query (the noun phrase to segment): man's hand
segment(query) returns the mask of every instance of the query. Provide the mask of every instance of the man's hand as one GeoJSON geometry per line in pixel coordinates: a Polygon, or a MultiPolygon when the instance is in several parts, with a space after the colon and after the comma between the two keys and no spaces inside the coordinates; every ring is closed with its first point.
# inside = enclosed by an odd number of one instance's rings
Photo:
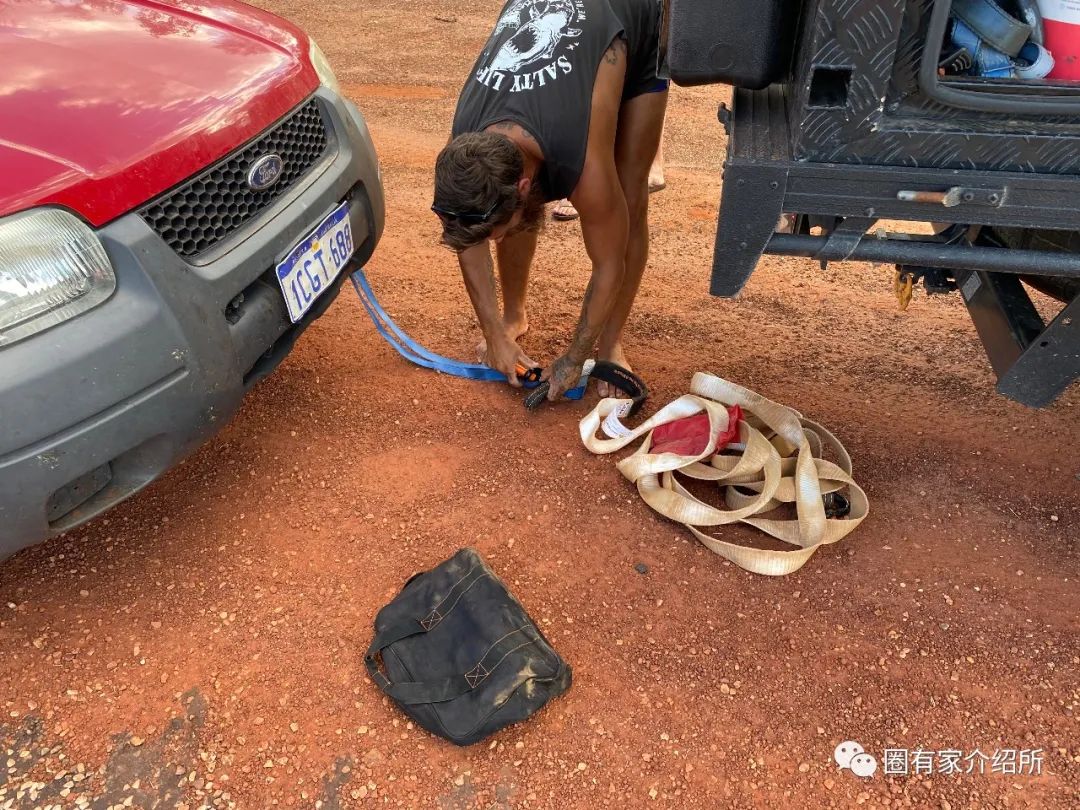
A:
{"type": "Polygon", "coordinates": [[[488,341],[485,356],[481,359],[484,364],[506,375],[508,382],[512,387],[519,388],[522,384],[517,375],[517,367],[522,366],[528,369],[537,365],[532,359],[528,357],[515,341],[507,336],[494,341],[488,341]]]}
{"type": "Polygon", "coordinates": [[[560,357],[549,367],[543,372],[542,379],[549,383],[549,389],[547,397],[548,401],[555,401],[559,399],[568,391],[576,387],[581,376],[583,362],[576,359],[567,354],[560,357]]]}
{"type": "Polygon", "coordinates": [[[522,387],[515,370],[519,365],[533,369],[537,364],[524,353],[516,341],[516,335],[507,334],[500,314],[489,245],[485,242],[461,252],[458,257],[466,287],[485,338],[485,349],[480,361],[505,375],[510,385],[514,387],[522,387]]]}

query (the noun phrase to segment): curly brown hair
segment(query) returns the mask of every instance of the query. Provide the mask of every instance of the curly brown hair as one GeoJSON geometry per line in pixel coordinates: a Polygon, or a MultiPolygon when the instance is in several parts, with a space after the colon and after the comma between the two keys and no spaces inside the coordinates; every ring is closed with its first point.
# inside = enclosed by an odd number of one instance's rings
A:
{"type": "Polygon", "coordinates": [[[446,211],[482,214],[491,210],[491,215],[483,222],[465,221],[456,217],[441,215],[443,227],[442,243],[455,251],[460,252],[489,238],[494,229],[510,220],[518,208],[533,208],[531,199],[522,199],[518,191],[518,183],[524,171],[524,159],[521,152],[511,139],[493,132],[475,132],[462,134],[450,142],[439,154],[435,168],[435,206],[446,211]]]}

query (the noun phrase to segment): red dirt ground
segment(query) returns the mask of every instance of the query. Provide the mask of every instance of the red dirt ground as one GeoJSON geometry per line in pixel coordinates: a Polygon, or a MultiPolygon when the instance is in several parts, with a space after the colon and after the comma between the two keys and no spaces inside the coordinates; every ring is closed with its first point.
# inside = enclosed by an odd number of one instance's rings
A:
{"type": "MultiPolygon", "coordinates": [[[[0,566],[0,668],[8,799],[21,790],[83,807],[152,806],[489,808],[494,807],[1075,807],[1080,787],[1078,595],[1080,519],[1080,392],[1074,387],[1052,408],[1037,413],[1002,399],[960,299],[916,297],[907,313],[897,312],[889,268],[768,258],[736,301],[707,296],[724,139],[714,113],[726,90],[673,91],[667,138],[669,189],[653,197],[653,254],[627,339],[629,356],[654,389],[653,407],[684,393],[694,370],[712,371],[795,407],[838,432],[871,499],[871,515],[849,540],[819,552],[801,572],[780,580],[751,575],[717,558],[679,527],[651,513],[608,459],[582,449],[575,428],[589,403],[549,407],[529,417],[509,388],[448,378],[408,366],[381,341],[348,288],[218,438],[146,492],[83,529],[21,553],[0,566]],[[574,688],[532,720],[471,749],[456,749],[409,725],[366,678],[361,660],[376,612],[412,572],[432,566],[463,545],[475,545],[511,586],[575,670],[574,688]],[[884,749],[1042,749],[1042,774],[882,775],[863,781],[833,764],[833,748],[849,738],[881,759],[884,749]]],[[[434,349],[468,359],[477,334],[453,257],[437,245],[437,223],[429,212],[432,162],[447,133],[456,92],[497,12],[497,2],[263,1],[312,31],[369,121],[382,159],[388,202],[387,232],[368,270],[382,302],[407,330],[434,349]]],[[[549,226],[535,267],[527,351],[537,358],[555,358],[572,330],[589,270],[576,224],[549,226]]]]}

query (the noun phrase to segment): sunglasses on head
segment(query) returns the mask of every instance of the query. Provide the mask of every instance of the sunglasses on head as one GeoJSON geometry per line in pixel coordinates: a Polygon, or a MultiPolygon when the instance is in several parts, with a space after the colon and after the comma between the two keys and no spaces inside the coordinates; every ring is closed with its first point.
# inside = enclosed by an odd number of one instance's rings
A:
{"type": "Polygon", "coordinates": [[[431,205],[431,210],[438,215],[441,220],[445,223],[449,223],[456,220],[466,224],[477,224],[486,223],[493,215],[495,211],[499,206],[499,202],[495,202],[486,212],[459,212],[451,211],[436,204],[431,205]]]}

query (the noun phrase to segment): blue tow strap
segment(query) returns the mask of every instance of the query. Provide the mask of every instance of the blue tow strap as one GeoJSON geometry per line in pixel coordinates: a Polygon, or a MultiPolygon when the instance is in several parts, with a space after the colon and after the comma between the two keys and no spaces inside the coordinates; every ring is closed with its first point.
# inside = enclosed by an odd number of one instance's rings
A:
{"type": "MultiPolygon", "coordinates": [[[[483,364],[460,362],[431,352],[407,335],[393,320],[378,302],[363,271],[359,269],[352,273],[351,279],[362,304],[370,317],[377,330],[400,355],[416,365],[449,375],[473,380],[507,382],[506,375],[483,364]]],[[[566,392],[564,396],[569,400],[580,400],[584,397],[588,375],[584,373],[579,386],[566,392]]],[[[526,383],[524,387],[534,388],[540,383],[526,383]]]]}

